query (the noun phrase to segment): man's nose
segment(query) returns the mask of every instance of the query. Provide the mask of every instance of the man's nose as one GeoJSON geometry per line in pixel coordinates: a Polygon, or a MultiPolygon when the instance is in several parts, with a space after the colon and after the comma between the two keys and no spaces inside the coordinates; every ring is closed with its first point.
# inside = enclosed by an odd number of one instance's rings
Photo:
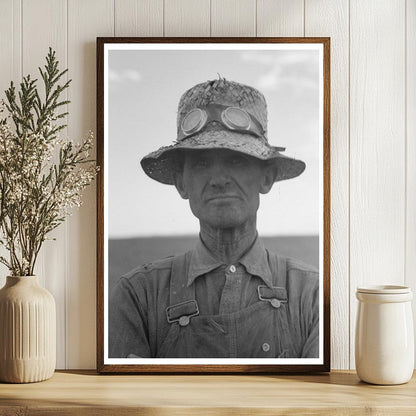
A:
{"type": "Polygon", "coordinates": [[[226,168],[222,165],[217,163],[218,164],[214,164],[211,168],[210,175],[210,179],[209,183],[211,187],[215,188],[219,188],[219,189],[228,187],[230,185],[231,181],[231,180],[226,168]]]}

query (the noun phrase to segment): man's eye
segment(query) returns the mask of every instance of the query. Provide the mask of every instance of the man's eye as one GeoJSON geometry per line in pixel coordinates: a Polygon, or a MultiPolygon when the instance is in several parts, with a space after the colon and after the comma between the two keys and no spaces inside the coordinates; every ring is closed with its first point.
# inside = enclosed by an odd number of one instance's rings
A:
{"type": "Polygon", "coordinates": [[[235,157],[231,159],[231,164],[235,166],[239,166],[244,165],[244,158],[242,157],[235,157]]]}
{"type": "Polygon", "coordinates": [[[200,159],[196,160],[193,164],[193,166],[199,168],[203,168],[207,167],[208,164],[206,160],[204,159],[200,159]]]}

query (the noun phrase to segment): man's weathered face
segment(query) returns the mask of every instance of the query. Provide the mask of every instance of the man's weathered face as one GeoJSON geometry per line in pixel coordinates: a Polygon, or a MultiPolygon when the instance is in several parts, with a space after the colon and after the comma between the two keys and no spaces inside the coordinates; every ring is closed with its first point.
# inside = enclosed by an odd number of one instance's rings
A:
{"type": "Polygon", "coordinates": [[[232,228],[240,226],[250,220],[255,221],[259,203],[259,193],[267,193],[273,184],[273,173],[270,167],[266,167],[260,160],[234,151],[213,149],[214,150],[198,150],[186,152],[184,156],[183,172],[178,174],[176,180],[176,187],[183,198],[188,199],[193,213],[200,221],[214,228],[232,228]]]}

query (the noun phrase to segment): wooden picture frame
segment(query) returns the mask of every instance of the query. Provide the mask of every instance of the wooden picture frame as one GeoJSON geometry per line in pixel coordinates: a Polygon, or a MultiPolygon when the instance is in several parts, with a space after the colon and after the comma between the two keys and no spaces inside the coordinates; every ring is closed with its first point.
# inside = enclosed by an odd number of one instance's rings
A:
{"type": "MultiPolygon", "coordinates": [[[[97,370],[101,373],[272,373],[330,372],[330,38],[97,38],[97,162],[100,167],[97,186],[97,370]],[[227,79],[226,68],[232,68],[228,60],[238,55],[245,61],[231,73],[242,75],[237,79],[230,79],[249,85],[242,76],[249,66],[253,74],[261,74],[260,65],[269,65],[267,73],[258,85],[267,86],[281,100],[268,99],[269,126],[280,111],[285,112],[286,105],[292,112],[280,121],[287,137],[292,138],[290,128],[295,129],[305,142],[299,144],[295,157],[314,159],[309,172],[315,172],[313,186],[303,184],[301,189],[313,188],[312,205],[302,208],[313,219],[306,228],[316,225],[317,232],[313,240],[313,250],[318,250],[317,259],[319,283],[319,353],[317,357],[266,358],[230,357],[198,357],[194,358],[138,357],[132,352],[131,357],[109,357],[109,313],[110,283],[110,271],[112,264],[109,255],[115,246],[108,236],[117,228],[115,219],[130,218],[120,207],[134,205],[132,193],[142,193],[142,202],[152,198],[148,192],[154,182],[160,195],[167,188],[146,177],[145,185],[137,185],[134,179],[123,180],[132,177],[130,164],[135,164],[138,174],[144,175],[137,160],[160,146],[155,137],[163,136],[164,144],[169,145],[175,137],[175,108],[166,106],[166,101],[173,101],[172,91],[184,91],[197,83],[193,81],[196,72],[201,71],[200,82],[207,80],[200,62],[215,62],[219,68],[210,67],[213,78],[227,79]],[[133,151],[126,144],[127,137],[143,154],[132,156],[133,151]],[[159,125],[170,123],[169,134],[159,133],[159,125]],[[309,101],[313,101],[311,123],[306,116],[309,101]],[[299,114],[293,108],[304,108],[299,114]],[[123,199],[128,194],[130,199],[123,199]]],[[[164,202],[155,207],[155,218],[150,219],[141,214],[131,222],[143,228],[160,222],[159,205],[169,207],[170,203],[164,202]]],[[[295,207],[291,223],[300,222],[302,200],[297,198],[288,205],[295,207]]],[[[290,139],[277,139],[269,136],[270,145],[286,146],[288,155],[292,157],[290,139]]],[[[150,246],[141,240],[142,246],[131,255],[137,259],[150,246]]],[[[120,246],[118,250],[125,255],[132,245],[120,246]]],[[[268,343],[262,343],[263,352],[267,350],[268,343]]],[[[174,223],[181,220],[181,215],[176,215],[174,223]]],[[[294,196],[309,192],[296,191],[294,196]]],[[[293,243],[295,252],[300,246],[293,243]]],[[[173,98],[178,102],[180,94],[173,98]]],[[[119,263],[127,263],[122,258],[119,263]]],[[[143,263],[138,260],[137,267],[143,263]]]]}

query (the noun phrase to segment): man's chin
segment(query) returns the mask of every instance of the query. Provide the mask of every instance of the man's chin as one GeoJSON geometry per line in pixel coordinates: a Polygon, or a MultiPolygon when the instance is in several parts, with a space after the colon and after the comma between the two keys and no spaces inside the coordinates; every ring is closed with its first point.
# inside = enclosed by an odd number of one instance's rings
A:
{"type": "Polygon", "coordinates": [[[237,228],[244,224],[244,221],[240,221],[236,218],[216,218],[206,222],[213,228],[220,229],[232,229],[237,228]]]}

